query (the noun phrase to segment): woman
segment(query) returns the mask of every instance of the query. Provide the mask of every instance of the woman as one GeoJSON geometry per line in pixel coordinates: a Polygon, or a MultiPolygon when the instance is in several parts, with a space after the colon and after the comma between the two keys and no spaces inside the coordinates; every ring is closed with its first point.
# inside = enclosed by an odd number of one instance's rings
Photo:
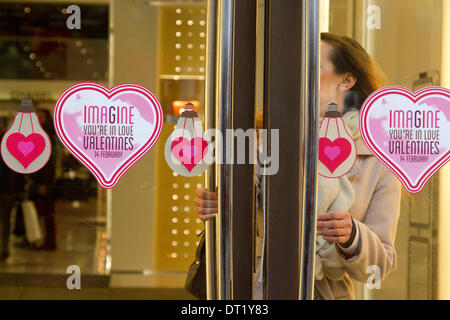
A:
{"type": "MultiPolygon", "coordinates": [[[[367,272],[370,266],[375,266],[375,270],[379,270],[379,279],[382,280],[396,268],[396,253],[394,247],[394,241],[400,210],[401,187],[396,177],[374,157],[365,145],[359,133],[359,113],[355,110],[346,112],[343,118],[353,135],[357,149],[357,160],[354,167],[346,176],[353,187],[355,200],[348,210],[324,212],[318,212],[317,234],[329,243],[334,244],[333,252],[343,271],[342,276],[334,277],[325,276],[315,281],[315,291],[316,299],[354,299],[354,290],[351,278],[365,283],[371,274],[367,272]]],[[[356,107],[360,108],[362,103],[371,93],[384,86],[384,77],[368,53],[355,41],[347,37],[324,33],[321,37],[320,94],[320,113],[323,118],[329,104],[334,102],[341,106],[348,103],[347,97],[357,97],[353,102],[359,101],[356,107]]],[[[203,221],[214,218],[217,212],[217,194],[203,189],[197,189],[194,202],[199,216],[203,221]]],[[[322,200],[319,189],[319,207],[322,200]]]]}

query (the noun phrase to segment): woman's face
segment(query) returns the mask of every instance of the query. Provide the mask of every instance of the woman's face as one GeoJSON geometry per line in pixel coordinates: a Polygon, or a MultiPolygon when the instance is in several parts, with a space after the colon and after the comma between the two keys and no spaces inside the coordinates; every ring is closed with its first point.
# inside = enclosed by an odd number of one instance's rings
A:
{"type": "Polygon", "coordinates": [[[320,66],[320,116],[323,117],[328,109],[328,105],[331,103],[335,103],[339,105],[339,110],[342,111],[343,104],[346,90],[344,91],[340,85],[343,81],[345,77],[344,75],[339,75],[335,73],[335,69],[333,64],[329,58],[332,52],[333,48],[331,45],[324,41],[321,41],[320,66]]]}

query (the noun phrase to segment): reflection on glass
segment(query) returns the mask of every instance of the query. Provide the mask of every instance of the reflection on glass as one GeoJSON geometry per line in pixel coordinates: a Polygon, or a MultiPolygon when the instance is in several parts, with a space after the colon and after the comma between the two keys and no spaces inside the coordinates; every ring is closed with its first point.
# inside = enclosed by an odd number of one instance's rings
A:
{"type": "Polygon", "coordinates": [[[158,7],[161,22],[159,32],[160,42],[159,53],[159,73],[158,77],[159,97],[164,110],[165,120],[163,131],[160,138],[161,143],[157,147],[155,167],[156,177],[155,182],[158,186],[155,202],[155,240],[153,256],[155,269],[165,271],[186,271],[193,260],[198,225],[192,217],[195,213],[193,200],[196,185],[203,181],[202,176],[187,178],[178,175],[169,168],[165,162],[163,149],[165,142],[177,123],[180,113],[186,102],[194,103],[194,108],[198,113],[201,120],[204,116],[204,82],[206,41],[205,37],[206,27],[206,13],[203,6],[169,6],[158,7]],[[169,223],[173,218],[184,222],[183,229],[179,230],[173,229],[171,235],[168,229],[174,225],[169,223]],[[184,244],[178,247],[176,252],[172,253],[174,241],[184,244]]]}
{"type": "MultiPolygon", "coordinates": [[[[400,0],[390,1],[382,0],[366,2],[364,1],[330,0],[329,26],[330,31],[357,39],[369,52],[388,75],[389,84],[403,86],[413,90],[428,86],[448,86],[440,80],[449,76],[448,71],[440,64],[449,53],[445,51],[446,41],[442,41],[448,25],[448,13],[441,14],[446,1],[438,0],[419,1],[415,0],[400,0]],[[376,23],[369,23],[371,19],[380,18],[376,23]],[[379,16],[373,16],[376,11],[379,16]]],[[[438,270],[443,270],[448,264],[445,251],[448,246],[447,241],[443,242],[442,234],[447,226],[447,219],[439,212],[448,207],[448,199],[443,182],[448,183],[445,167],[429,181],[421,193],[414,195],[402,192],[401,213],[398,225],[395,246],[397,253],[397,269],[381,283],[381,289],[371,289],[365,284],[358,284],[358,298],[375,299],[435,299],[448,297],[449,277],[438,270]]]]}
{"type": "Polygon", "coordinates": [[[81,5],[80,8],[83,13],[83,27],[79,30],[69,30],[66,26],[67,15],[60,13],[64,5],[37,3],[26,6],[10,2],[1,2],[0,7],[2,14],[0,21],[0,68],[0,79],[11,79],[82,80],[105,81],[107,77],[108,65],[108,5],[81,5]]]}
{"type": "MultiPolygon", "coordinates": [[[[97,184],[87,170],[66,151],[59,142],[53,128],[52,114],[55,100],[67,84],[84,81],[104,82],[108,77],[108,49],[109,5],[80,5],[83,15],[83,29],[70,31],[66,26],[67,15],[63,4],[47,2],[22,4],[18,2],[1,1],[0,6],[0,80],[2,84],[0,91],[0,127],[3,134],[13,120],[21,99],[28,97],[33,99],[41,125],[49,136],[52,143],[52,154],[48,163],[42,170],[26,176],[14,174],[1,163],[1,177],[12,182],[10,192],[0,192],[1,228],[0,273],[6,273],[25,286],[39,286],[48,275],[65,275],[68,265],[77,265],[85,275],[99,276],[101,286],[107,285],[106,270],[106,219],[102,210],[98,210],[97,184]],[[22,204],[25,198],[32,200],[38,215],[43,236],[39,241],[31,242],[27,236],[27,213],[22,204]]],[[[50,277],[46,285],[54,287],[57,277],[50,277]]]]}

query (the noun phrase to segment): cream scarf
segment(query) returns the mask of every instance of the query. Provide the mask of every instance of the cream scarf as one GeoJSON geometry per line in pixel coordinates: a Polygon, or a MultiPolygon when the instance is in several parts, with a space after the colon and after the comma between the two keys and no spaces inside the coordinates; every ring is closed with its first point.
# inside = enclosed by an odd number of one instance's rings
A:
{"type": "MultiPolygon", "coordinates": [[[[355,199],[355,195],[353,187],[349,180],[345,176],[337,179],[330,179],[319,176],[318,181],[318,198],[317,213],[321,214],[334,211],[348,211],[352,205],[355,199]]],[[[335,245],[325,240],[319,234],[316,239],[315,280],[321,280],[325,277],[334,280],[341,280],[345,274],[345,271],[337,253],[335,245]]],[[[349,111],[343,115],[344,122],[355,140],[360,137],[359,126],[359,111],[349,111]]]]}

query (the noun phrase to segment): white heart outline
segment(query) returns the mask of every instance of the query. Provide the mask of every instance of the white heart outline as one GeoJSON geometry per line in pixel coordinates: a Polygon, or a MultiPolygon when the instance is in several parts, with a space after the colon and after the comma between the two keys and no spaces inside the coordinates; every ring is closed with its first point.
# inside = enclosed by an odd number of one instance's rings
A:
{"type": "Polygon", "coordinates": [[[363,140],[372,153],[399,179],[406,190],[410,193],[419,193],[431,177],[450,160],[450,149],[440,157],[436,159],[433,163],[424,168],[424,172],[418,179],[415,185],[406,172],[384,153],[379,148],[368,129],[368,114],[371,107],[376,101],[389,94],[400,94],[410,99],[415,105],[419,102],[430,95],[439,95],[450,100],[450,91],[446,88],[434,86],[423,88],[415,92],[400,86],[389,86],[378,90],[371,94],[366,100],[361,108],[360,117],[360,131],[363,140]]]}
{"type": "Polygon", "coordinates": [[[56,132],[60,140],[67,149],[95,176],[98,182],[103,188],[108,189],[113,188],[128,169],[140,159],[152,148],[159,138],[161,134],[163,125],[163,113],[161,105],[155,95],[145,87],[135,84],[126,83],[115,86],[110,89],[100,84],[88,82],[84,82],[70,87],[58,98],[55,108],[53,118],[56,132]],[[105,175],[101,169],[97,166],[91,158],[83,153],[73,146],[67,133],[62,125],[62,114],[64,103],[69,97],[84,89],[95,90],[104,94],[108,99],[112,99],[120,91],[128,90],[134,92],[138,92],[144,95],[152,102],[151,104],[155,109],[155,127],[150,139],[132,154],[127,160],[120,164],[120,167],[114,169],[110,179],[106,179],[105,175]]]}

